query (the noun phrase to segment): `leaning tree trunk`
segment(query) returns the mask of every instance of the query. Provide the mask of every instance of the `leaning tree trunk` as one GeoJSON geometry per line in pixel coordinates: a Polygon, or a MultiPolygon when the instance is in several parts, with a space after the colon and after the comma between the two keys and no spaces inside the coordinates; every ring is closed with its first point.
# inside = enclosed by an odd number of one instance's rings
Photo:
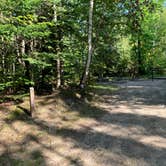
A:
{"type": "MultiPolygon", "coordinates": [[[[58,56],[56,62],[56,66],[57,76],[56,87],[59,88],[61,87],[61,61],[59,55],[58,56]]],[[[58,19],[57,16],[57,8],[55,2],[53,5],[53,9],[54,13],[53,18],[54,23],[56,23],[58,19]]],[[[59,40],[61,40],[60,38],[59,40]]]]}
{"type": "Polygon", "coordinates": [[[81,79],[80,83],[80,87],[83,88],[85,87],[89,74],[90,67],[92,56],[92,36],[93,20],[93,14],[94,0],[90,0],[89,16],[89,26],[88,39],[88,43],[89,47],[88,52],[87,62],[86,63],[85,70],[81,79]]]}

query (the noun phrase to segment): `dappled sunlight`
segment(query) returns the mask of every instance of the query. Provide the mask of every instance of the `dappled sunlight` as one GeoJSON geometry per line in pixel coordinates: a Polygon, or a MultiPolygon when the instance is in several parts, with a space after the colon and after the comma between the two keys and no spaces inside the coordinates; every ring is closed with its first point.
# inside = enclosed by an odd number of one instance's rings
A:
{"type": "Polygon", "coordinates": [[[166,166],[166,30],[166,0],[97,0],[8,0],[1,0],[0,7],[0,166],[166,166]]]}
{"type": "Polygon", "coordinates": [[[112,113],[124,113],[140,115],[155,116],[157,117],[166,118],[166,113],[165,115],[166,110],[165,106],[161,105],[162,106],[153,106],[141,105],[143,106],[137,105],[121,104],[120,103],[118,107],[116,106],[107,106],[106,109],[111,109],[112,111],[112,113]]]}
{"type": "MultiPolygon", "coordinates": [[[[113,101],[122,93],[119,90],[112,94],[101,95],[101,99],[89,101],[78,100],[74,102],[71,100],[64,100],[60,99],[56,100],[56,95],[36,98],[37,108],[33,117],[29,117],[25,113],[21,114],[17,107],[13,110],[2,115],[0,126],[0,131],[1,135],[0,140],[0,162],[9,164],[14,163],[15,165],[28,163],[29,165],[33,165],[37,163],[37,165],[57,165],[66,166],[73,165],[82,166],[86,165],[101,166],[106,166],[112,164],[118,166],[123,166],[144,165],[148,166],[155,165],[159,165],[163,166],[165,164],[166,146],[166,118],[165,107],[159,105],[133,104],[129,103],[117,104],[118,103],[113,101]],[[114,99],[114,93],[117,96],[114,99]]],[[[22,103],[23,108],[27,108],[26,104],[22,103]]]]}
{"type": "MultiPolygon", "coordinates": [[[[55,163],[58,164],[65,163],[61,165],[67,166],[72,163],[77,163],[77,165],[89,165],[93,163],[95,166],[106,165],[112,162],[118,165],[123,165],[127,163],[129,165],[136,164],[136,165],[140,162],[148,165],[149,159],[152,159],[148,152],[152,152],[153,159],[152,161],[155,162],[159,158],[154,154],[162,153],[166,153],[163,149],[162,145],[158,146],[157,141],[153,138],[149,144],[145,136],[140,134],[145,132],[143,127],[138,128],[137,126],[133,127],[125,127],[117,125],[112,124],[108,124],[93,119],[91,120],[86,118],[81,120],[80,120],[73,123],[73,126],[63,127],[57,127],[56,123],[53,126],[46,121],[40,119],[36,119],[28,121],[15,121],[11,122],[9,129],[15,128],[17,132],[11,133],[12,138],[14,138],[12,141],[4,139],[0,146],[3,145],[0,152],[4,152],[7,148],[10,153],[15,153],[10,157],[18,159],[22,157],[26,160],[30,159],[30,163],[34,162],[32,157],[26,153],[35,155],[36,160],[40,163],[42,156],[45,163],[54,165],[55,163]],[[136,147],[140,152],[135,152],[133,155],[132,153],[136,147]],[[143,157],[145,154],[146,158],[143,157]],[[154,146],[154,142],[156,143],[154,146]],[[7,147],[4,145],[8,145],[7,147]],[[18,141],[13,140],[15,139],[18,141]]],[[[158,141],[162,141],[160,137],[158,137],[158,141]]]]}
{"type": "MultiPolygon", "coordinates": [[[[132,106],[134,105],[138,105],[143,107],[146,106],[162,106],[166,105],[166,103],[165,99],[166,95],[165,86],[166,82],[165,80],[151,81],[152,80],[141,81],[137,80],[139,81],[128,81],[116,84],[120,89],[120,90],[107,94],[106,94],[102,96],[106,103],[108,103],[110,106],[113,105],[119,106],[119,104],[127,104],[132,106]],[[142,88],[137,88],[140,87],[142,88]]],[[[113,83],[109,83],[107,84],[114,85],[114,83],[113,83]]]]}
{"type": "Polygon", "coordinates": [[[133,89],[143,89],[145,87],[143,86],[126,86],[126,88],[133,89]]]}
{"type": "Polygon", "coordinates": [[[164,138],[160,136],[151,136],[141,135],[143,136],[135,137],[136,140],[140,140],[138,141],[146,145],[152,146],[158,148],[162,148],[166,149],[166,138],[164,138]]]}
{"type": "Polygon", "coordinates": [[[91,128],[91,131],[93,128],[94,132],[100,132],[113,136],[122,137],[127,139],[129,137],[134,140],[139,142],[143,144],[158,148],[165,148],[166,150],[166,137],[163,137],[161,133],[161,135],[149,135],[145,129],[145,128],[138,125],[125,127],[126,126],[117,125],[109,123],[111,124],[109,124],[103,123],[105,124],[100,124],[91,128]]]}

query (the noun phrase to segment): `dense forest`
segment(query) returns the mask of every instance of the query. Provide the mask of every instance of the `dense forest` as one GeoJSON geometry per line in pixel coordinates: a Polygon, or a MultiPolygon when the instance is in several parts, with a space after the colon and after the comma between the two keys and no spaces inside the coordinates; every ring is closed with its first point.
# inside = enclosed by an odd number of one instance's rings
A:
{"type": "Polygon", "coordinates": [[[34,86],[38,92],[42,92],[43,90],[52,91],[53,89],[65,86],[77,85],[82,87],[94,81],[102,79],[105,77],[130,77],[132,78],[150,75],[153,68],[166,68],[166,16],[165,2],[155,0],[87,0],[2,0],[0,6],[0,91],[4,93],[8,93],[25,92],[30,86],[34,86]]]}

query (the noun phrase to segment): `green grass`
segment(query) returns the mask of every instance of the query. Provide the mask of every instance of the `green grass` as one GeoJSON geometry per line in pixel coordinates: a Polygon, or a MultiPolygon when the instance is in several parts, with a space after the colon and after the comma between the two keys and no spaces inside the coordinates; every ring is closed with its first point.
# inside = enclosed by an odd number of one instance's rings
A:
{"type": "Polygon", "coordinates": [[[24,98],[29,96],[30,95],[26,93],[26,94],[12,95],[10,95],[0,96],[0,103],[14,101],[12,102],[19,103],[23,102],[24,98]]]}
{"type": "Polygon", "coordinates": [[[33,158],[28,160],[27,159],[21,160],[23,159],[13,158],[13,157],[6,154],[4,154],[0,156],[0,165],[5,165],[20,166],[30,166],[34,165],[32,166],[46,165],[45,162],[44,158],[41,154],[36,156],[35,157],[37,158],[33,159],[34,157],[33,155],[33,158]]]}
{"type": "Polygon", "coordinates": [[[106,90],[115,91],[119,89],[117,86],[109,85],[105,85],[101,84],[103,85],[99,84],[94,85],[90,86],[92,88],[98,90],[106,90]]]}
{"type": "Polygon", "coordinates": [[[106,94],[110,94],[114,92],[119,90],[119,87],[114,85],[106,84],[94,84],[96,85],[91,85],[90,88],[93,93],[100,95],[106,94]]]}
{"type": "Polygon", "coordinates": [[[21,109],[17,108],[15,110],[10,113],[9,114],[7,118],[7,120],[12,121],[17,119],[18,120],[23,120],[28,118],[28,117],[21,109]]]}

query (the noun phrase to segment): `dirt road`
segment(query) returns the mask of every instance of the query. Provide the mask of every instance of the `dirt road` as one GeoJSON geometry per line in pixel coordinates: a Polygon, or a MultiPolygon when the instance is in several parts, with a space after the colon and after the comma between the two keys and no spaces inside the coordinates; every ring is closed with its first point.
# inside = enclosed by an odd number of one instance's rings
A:
{"type": "Polygon", "coordinates": [[[7,112],[1,108],[0,117],[1,115],[0,128],[0,165],[10,166],[25,165],[29,166],[33,165],[54,166],[166,166],[166,81],[160,80],[153,81],[148,80],[146,81],[128,81],[103,84],[99,86],[93,98],[97,98],[91,102],[80,103],[74,104],[70,99],[66,100],[57,99],[54,95],[37,98],[38,105],[35,117],[31,118],[25,118],[21,116],[9,116],[7,112]],[[113,91],[109,89],[114,85],[118,90],[113,91]],[[58,103],[61,103],[61,107],[57,107],[58,103]]]}

